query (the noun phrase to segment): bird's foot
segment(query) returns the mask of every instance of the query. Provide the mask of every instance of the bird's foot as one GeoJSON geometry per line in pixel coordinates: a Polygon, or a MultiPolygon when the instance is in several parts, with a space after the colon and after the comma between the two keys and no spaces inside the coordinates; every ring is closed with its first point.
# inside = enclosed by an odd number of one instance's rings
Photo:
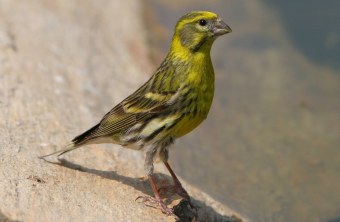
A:
{"type": "Polygon", "coordinates": [[[177,194],[187,200],[191,208],[194,209],[194,207],[191,201],[191,199],[188,193],[182,186],[180,183],[177,183],[173,185],[167,185],[159,188],[158,190],[160,193],[161,194],[171,194],[169,195],[177,194]]]}
{"type": "Polygon", "coordinates": [[[162,212],[168,216],[174,216],[176,219],[177,221],[178,217],[174,214],[173,209],[172,209],[166,206],[162,200],[160,199],[155,198],[148,196],[140,196],[136,198],[136,201],[139,200],[146,206],[156,208],[155,205],[160,207],[162,212]]]}

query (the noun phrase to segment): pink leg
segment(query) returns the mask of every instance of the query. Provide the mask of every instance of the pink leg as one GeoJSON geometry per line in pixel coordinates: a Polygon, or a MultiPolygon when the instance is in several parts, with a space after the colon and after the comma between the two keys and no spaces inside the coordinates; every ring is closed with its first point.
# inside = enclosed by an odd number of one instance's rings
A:
{"type": "Polygon", "coordinates": [[[188,200],[189,204],[192,207],[190,208],[194,208],[193,203],[192,205],[190,197],[189,195],[185,189],[184,189],[179,180],[173,171],[168,162],[164,162],[165,165],[172,177],[174,182],[174,185],[163,187],[158,190],[163,190],[167,191],[168,190],[172,190],[180,196],[188,200]]]}
{"type": "Polygon", "coordinates": [[[149,205],[152,204],[160,206],[163,213],[169,216],[174,216],[177,220],[177,216],[173,213],[173,210],[167,207],[161,199],[157,188],[153,177],[152,175],[149,175],[149,180],[155,196],[155,198],[148,196],[140,196],[136,198],[136,200],[141,199],[142,199],[142,201],[145,205],[151,207],[155,207],[151,205],[149,205]],[[149,204],[147,203],[151,203],[149,204]]]}

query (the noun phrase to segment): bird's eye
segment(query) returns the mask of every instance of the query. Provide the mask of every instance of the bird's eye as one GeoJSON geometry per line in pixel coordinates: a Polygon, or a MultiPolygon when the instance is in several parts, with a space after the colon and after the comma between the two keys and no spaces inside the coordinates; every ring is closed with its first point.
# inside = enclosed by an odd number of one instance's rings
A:
{"type": "Polygon", "coordinates": [[[199,25],[204,26],[208,23],[207,22],[205,19],[200,19],[199,21],[199,25]]]}

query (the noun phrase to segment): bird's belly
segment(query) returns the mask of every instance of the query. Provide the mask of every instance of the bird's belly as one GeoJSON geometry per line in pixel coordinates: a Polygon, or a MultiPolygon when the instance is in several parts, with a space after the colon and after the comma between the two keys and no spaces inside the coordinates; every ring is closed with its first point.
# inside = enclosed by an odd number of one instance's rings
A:
{"type": "Polygon", "coordinates": [[[173,136],[176,138],[181,137],[185,135],[195,129],[196,127],[202,123],[205,118],[203,115],[202,117],[196,116],[193,117],[189,115],[187,116],[186,116],[174,127],[173,132],[173,136]]]}

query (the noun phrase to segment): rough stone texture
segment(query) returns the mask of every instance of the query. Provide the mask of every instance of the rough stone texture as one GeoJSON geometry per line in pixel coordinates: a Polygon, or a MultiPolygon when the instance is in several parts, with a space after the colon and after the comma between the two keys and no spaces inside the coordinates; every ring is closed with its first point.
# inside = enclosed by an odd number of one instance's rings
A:
{"type": "MultiPolygon", "coordinates": [[[[89,146],[67,154],[61,163],[51,164],[36,158],[61,148],[74,136],[93,125],[115,104],[148,78],[147,74],[151,72],[141,16],[140,2],[134,0],[120,1],[88,0],[24,1],[0,0],[0,7],[0,180],[0,221],[169,221],[174,221],[174,218],[165,216],[157,209],[147,207],[135,201],[136,196],[153,194],[146,179],[140,179],[143,175],[143,157],[141,153],[118,148],[114,145],[89,146]]],[[[186,202],[182,202],[174,208],[184,221],[190,221],[194,216],[199,221],[239,221],[232,211],[188,184],[184,183],[194,200],[198,212],[186,211],[186,202]]],[[[158,173],[160,184],[170,177],[162,173],[158,173]]],[[[159,172],[165,172],[161,165],[155,165],[159,172]]],[[[178,204],[179,200],[168,200],[173,205],[178,204]]]]}

